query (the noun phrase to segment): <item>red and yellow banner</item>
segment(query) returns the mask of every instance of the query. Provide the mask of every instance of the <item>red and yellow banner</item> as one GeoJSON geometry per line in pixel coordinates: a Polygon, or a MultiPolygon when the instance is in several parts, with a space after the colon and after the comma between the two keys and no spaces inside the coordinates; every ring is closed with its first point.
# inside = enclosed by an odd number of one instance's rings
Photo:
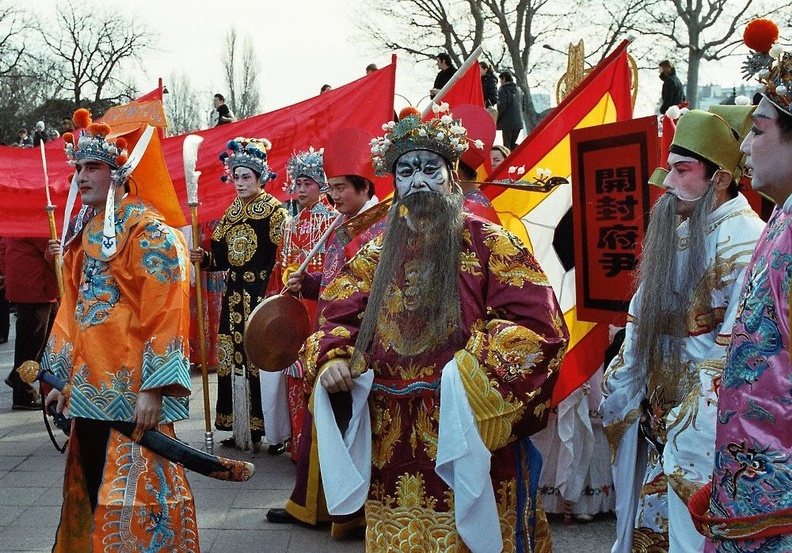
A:
{"type": "MultiPolygon", "coordinates": [[[[553,398],[556,404],[587,380],[603,362],[604,351],[608,344],[607,324],[581,321],[577,316],[576,303],[574,257],[572,241],[572,187],[579,185],[573,178],[571,184],[561,185],[547,194],[491,185],[482,188],[498,212],[504,226],[519,236],[529,245],[551,281],[571,334],[570,345],[553,398]]],[[[631,79],[627,55],[628,42],[624,41],[583,80],[533,131],[492,174],[490,180],[517,178],[533,181],[548,171],[554,176],[570,178],[571,172],[570,132],[576,129],[632,119],[631,79]]]]}

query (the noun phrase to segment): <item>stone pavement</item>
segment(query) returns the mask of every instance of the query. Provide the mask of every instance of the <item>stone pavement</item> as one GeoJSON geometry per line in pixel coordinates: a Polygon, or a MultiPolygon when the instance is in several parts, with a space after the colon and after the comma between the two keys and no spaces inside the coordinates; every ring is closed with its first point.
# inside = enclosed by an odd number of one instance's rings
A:
{"type": "MultiPolygon", "coordinates": [[[[290,494],[294,478],[294,465],[286,455],[275,457],[266,454],[266,445],[258,455],[221,447],[218,442],[229,433],[214,432],[215,454],[252,461],[258,470],[250,482],[236,483],[215,480],[192,473],[188,477],[195,497],[201,551],[211,553],[285,552],[308,553],[363,552],[362,534],[335,541],[330,538],[328,526],[278,525],[265,521],[266,509],[282,506],[290,494]]],[[[12,314],[12,332],[8,343],[0,345],[0,489],[0,552],[35,552],[51,550],[58,521],[65,459],[50,443],[40,412],[11,411],[11,389],[1,383],[13,365],[14,319],[12,314]]],[[[615,519],[607,517],[584,525],[551,523],[555,552],[608,553],[615,534],[615,519]]],[[[193,374],[193,394],[191,400],[191,419],[175,424],[180,439],[200,449],[204,442],[204,420],[201,375],[193,374]]],[[[210,375],[210,390],[214,391],[214,376],[210,375]]]]}

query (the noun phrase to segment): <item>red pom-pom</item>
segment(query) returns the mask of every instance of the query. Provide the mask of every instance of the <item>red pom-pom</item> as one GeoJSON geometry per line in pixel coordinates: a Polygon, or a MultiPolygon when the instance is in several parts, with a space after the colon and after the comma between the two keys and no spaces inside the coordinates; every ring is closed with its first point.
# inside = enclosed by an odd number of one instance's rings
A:
{"type": "Polygon", "coordinates": [[[414,116],[421,117],[421,112],[416,107],[412,106],[408,106],[404,108],[399,112],[399,120],[403,119],[410,116],[414,116]]]}
{"type": "Polygon", "coordinates": [[[116,156],[115,161],[117,166],[120,167],[126,163],[128,159],[128,156],[123,154],[119,154],[121,155],[116,156]]]}
{"type": "Polygon", "coordinates": [[[92,122],[91,113],[85,108],[80,108],[73,113],[72,121],[76,128],[85,128],[89,126],[92,122]]]}
{"type": "Polygon", "coordinates": [[[65,132],[62,136],[63,139],[65,143],[73,144],[74,142],[74,135],[70,132],[65,132]]]}
{"type": "Polygon", "coordinates": [[[126,149],[128,144],[126,139],[122,137],[120,137],[115,140],[116,147],[120,150],[122,150],[126,149]]]}
{"type": "Polygon", "coordinates": [[[752,50],[757,52],[768,53],[772,46],[779,39],[779,31],[778,27],[773,21],[766,19],[756,19],[748,23],[744,31],[743,38],[745,44],[752,50]]]}
{"type": "Polygon", "coordinates": [[[105,136],[109,135],[111,131],[111,127],[104,123],[92,123],[88,128],[88,133],[94,135],[105,136]]]}

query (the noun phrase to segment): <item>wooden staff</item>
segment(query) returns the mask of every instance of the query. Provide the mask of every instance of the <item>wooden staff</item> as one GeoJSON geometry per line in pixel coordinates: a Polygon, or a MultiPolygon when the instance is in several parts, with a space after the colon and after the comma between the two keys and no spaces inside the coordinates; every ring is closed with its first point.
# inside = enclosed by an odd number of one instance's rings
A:
{"type": "MultiPolygon", "coordinates": [[[[58,240],[54,213],[56,206],[52,204],[49,187],[49,181],[44,143],[43,139],[40,143],[40,148],[44,177],[45,188],[47,204],[45,208],[48,218],[50,233],[51,240],[58,240]]],[[[61,267],[61,256],[58,252],[54,257],[54,268],[60,297],[63,298],[64,294],[64,285],[61,267]]]]}
{"type": "MultiPolygon", "coordinates": [[[[211,415],[209,395],[209,388],[206,343],[206,332],[204,319],[202,285],[200,261],[196,261],[193,265],[195,270],[195,282],[199,345],[201,364],[205,421],[205,446],[207,453],[213,454],[213,433],[211,425],[211,415]]],[[[194,247],[199,247],[198,214],[198,178],[201,172],[195,171],[198,149],[204,137],[196,135],[187,135],[183,143],[183,156],[186,187],[191,216],[192,239],[194,247]]]]}

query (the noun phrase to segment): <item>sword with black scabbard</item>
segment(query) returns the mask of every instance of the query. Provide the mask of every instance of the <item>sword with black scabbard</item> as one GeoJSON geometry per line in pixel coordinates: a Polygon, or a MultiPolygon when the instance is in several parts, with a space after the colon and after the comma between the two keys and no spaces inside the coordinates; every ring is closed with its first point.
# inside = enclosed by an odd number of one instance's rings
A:
{"type": "MultiPolygon", "coordinates": [[[[136,423],[121,421],[109,421],[110,426],[142,446],[147,448],[164,458],[180,465],[189,470],[215,479],[240,482],[249,480],[255,472],[255,466],[251,463],[212,455],[192,447],[155,429],[146,431],[138,440],[135,434],[136,423]]],[[[37,380],[49,384],[68,396],[70,385],[50,371],[41,368],[38,362],[32,361],[25,361],[17,370],[24,382],[31,383],[37,380]]]]}

